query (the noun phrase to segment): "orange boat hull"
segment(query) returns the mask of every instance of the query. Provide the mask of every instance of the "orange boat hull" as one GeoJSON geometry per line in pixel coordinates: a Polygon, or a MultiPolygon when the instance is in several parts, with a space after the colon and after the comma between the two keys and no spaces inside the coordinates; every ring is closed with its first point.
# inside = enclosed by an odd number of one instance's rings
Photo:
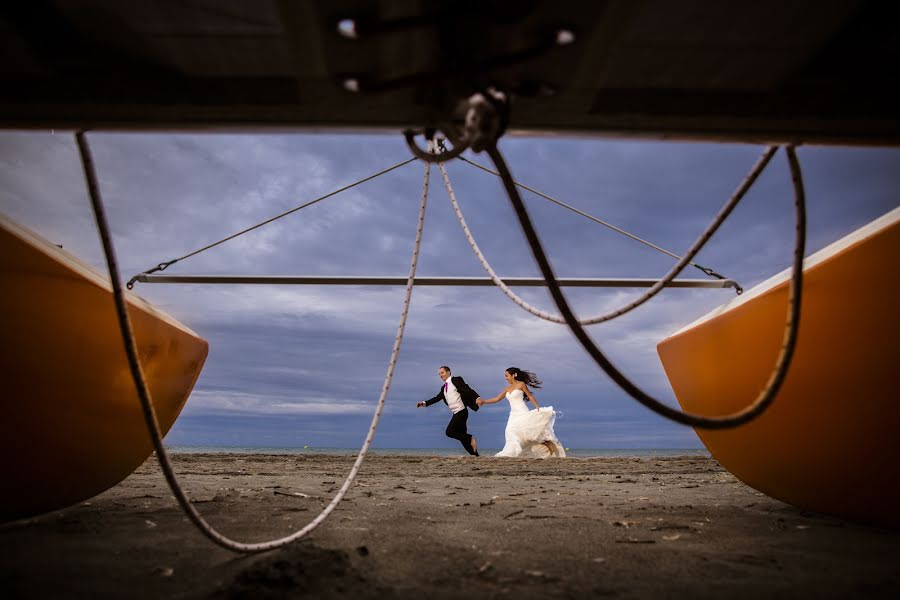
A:
{"type": "MultiPolygon", "coordinates": [[[[26,229],[0,218],[0,278],[4,287],[0,299],[0,329],[4,338],[0,352],[3,422],[0,444],[4,489],[0,497],[0,521],[24,517],[71,505],[103,491],[125,478],[151,454],[152,447],[126,360],[108,280],[74,258],[26,229]]],[[[208,342],[135,295],[128,294],[129,309],[142,363],[163,433],[168,431],[180,412],[200,372],[208,352],[208,342]]]]}
{"type": "MultiPolygon", "coordinates": [[[[775,498],[803,508],[882,525],[900,526],[900,430],[900,319],[900,208],[805,260],[802,312],[796,353],[783,387],[770,408],[757,420],[733,430],[696,432],[710,452],[722,465],[747,484],[775,498]]],[[[658,352],[682,409],[706,415],[725,415],[747,406],[757,395],[773,369],[783,335],[788,298],[787,271],[769,280],[658,344],[658,352]]]]}

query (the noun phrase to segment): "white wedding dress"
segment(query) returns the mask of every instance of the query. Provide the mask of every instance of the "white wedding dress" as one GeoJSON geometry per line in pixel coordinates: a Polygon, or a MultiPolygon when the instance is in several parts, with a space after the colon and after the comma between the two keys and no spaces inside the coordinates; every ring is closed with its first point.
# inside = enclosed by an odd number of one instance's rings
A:
{"type": "Polygon", "coordinates": [[[529,410],[522,390],[514,390],[505,394],[510,406],[510,413],[505,432],[505,444],[503,448],[496,456],[501,457],[522,457],[545,458],[552,456],[565,457],[565,452],[553,430],[556,414],[551,405],[539,409],[529,410]]]}

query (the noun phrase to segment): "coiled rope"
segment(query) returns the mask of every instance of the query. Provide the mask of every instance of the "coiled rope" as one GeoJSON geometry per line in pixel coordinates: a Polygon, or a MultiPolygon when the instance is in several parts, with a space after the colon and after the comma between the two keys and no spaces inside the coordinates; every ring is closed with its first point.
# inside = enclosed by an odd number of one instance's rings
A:
{"type": "Polygon", "coordinates": [[[341,501],[352,485],[374,437],[390,386],[406,323],[421,243],[431,164],[426,163],[417,231],[400,319],[387,371],[372,421],[360,451],[343,485],[328,505],[305,527],[287,536],[263,542],[245,543],[230,539],[213,528],[192,505],[177,479],[162,441],[159,425],[139,359],[121,282],[114,248],[97,180],[90,149],[83,131],[78,131],[76,135],[92,207],[102,243],[111,282],[117,315],[131,374],[135,384],[143,413],[159,463],[169,486],[185,514],[204,535],[215,543],[229,550],[245,553],[255,553],[274,549],[304,537],[322,523],[341,501]]]}
{"type": "MultiPolygon", "coordinates": [[[[670,270],[667,274],[639,297],[627,304],[606,314],[577,320],[582,327],[608,321],[623,315],[638,307],[653,297],[674,279],[691,261],[727,218],[756,180],[777,150],[777,146],[768,146],[751,170],[706,229],[695,241],[687,252],[670,270]]],[[[458,220],[469,243],[479,261],[492,280],[509,299],[531,314],[545,320],[561,324],[566,323],[565,317],[547,312],[534,307],[513,292],[496,274],[480,250],[466,223],[456,198],[446,170],[442,163],[438,163],[447,192],[458,220]]]]}

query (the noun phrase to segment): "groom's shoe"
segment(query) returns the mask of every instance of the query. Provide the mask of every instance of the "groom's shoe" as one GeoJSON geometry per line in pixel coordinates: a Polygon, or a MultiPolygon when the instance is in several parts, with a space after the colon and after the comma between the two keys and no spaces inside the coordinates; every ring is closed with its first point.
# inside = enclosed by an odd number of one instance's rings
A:
{"type": "Polygon", "coordinates": [[[473,437],[472,435],[471,441],[472,449],[473,447],[474,456],[478,457],[480,456],[477,450],[477,440],[474,435],[473,437]]]}

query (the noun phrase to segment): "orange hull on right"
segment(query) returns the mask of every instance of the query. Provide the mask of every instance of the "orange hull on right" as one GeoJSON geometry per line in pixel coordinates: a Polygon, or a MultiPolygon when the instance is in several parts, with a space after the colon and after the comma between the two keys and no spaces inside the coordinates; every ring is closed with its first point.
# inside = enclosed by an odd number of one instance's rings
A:
{"type": "MultiPolygon", "coordinates": [[[[900,526],[900,292],[900,207],[805,260],[803,300],[798,342],[793,361],[780,393],[766,413],[751,423],[732,430],[696,432],[713,456],[728,470],[749,485],[773,497],[804,508],[883,525],[900,526]]],[[[788,301],[789,269],[756,287],[659,343],[658,352],[681,406],[686,411],[713,416],[734,412],[748,405],[756,397],[774,367],[783,334],[788,301]]]]}

